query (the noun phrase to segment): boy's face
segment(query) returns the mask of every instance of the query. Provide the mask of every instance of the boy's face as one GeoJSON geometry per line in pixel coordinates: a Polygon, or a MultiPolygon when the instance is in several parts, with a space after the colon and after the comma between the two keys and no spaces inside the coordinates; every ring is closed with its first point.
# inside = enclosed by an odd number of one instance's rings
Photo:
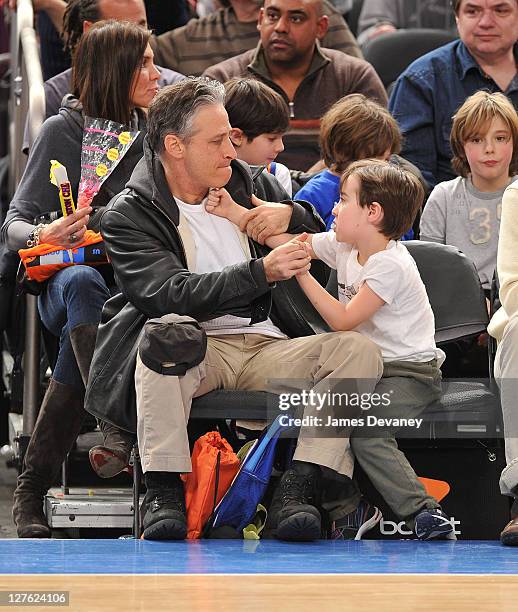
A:
{"type": "Polygon", "coordinates": [[[358,176],[352,175],[343,183],[340,195],[340,200],[335,206],[332,212],[335,217],[334,227],[337,241],[355,245],[359,236],[361,236],[368,222],[369,207],[360,207],[359,202],[361,184],[358,176]]]}
{"type": "Polygon", "coordinates": [[[284,149],[282,134],[278,133],[264,133],[249,141],[244,134],[236,143],[238,158],[244,161],[250,165],[266,165],[275,160],[279,153],[281,153],[284,149]]]}
{"type": "Polygon", "coordinates": [[[494,118],[491,123],[486,133],[472,136],[464,145],[465,154],[470,168],[473,183],[494,183],[509,177],[509,168],[513,153],[513,141],[510,129],[501,118],[494,118]]]}

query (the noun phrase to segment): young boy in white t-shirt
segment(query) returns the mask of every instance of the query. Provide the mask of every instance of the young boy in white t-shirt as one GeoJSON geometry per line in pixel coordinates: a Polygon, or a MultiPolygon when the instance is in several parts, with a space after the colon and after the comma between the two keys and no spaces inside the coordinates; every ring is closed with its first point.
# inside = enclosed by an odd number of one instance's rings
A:
{"type": "MultiPolygon", "coordinates": [[[[304,243],[311,257],[321,259],[337,272],[338,300],[331,296],[308,272],[296,278],[312,303],[333,331],[356,331],[367,336],[380,347],[384,363],[384,373],[374,392],[381,397],[390,397],[390,401],[370,406],[364,417],[383,419],[414,419],[432,402],[440,396],[441,364],[445,355],[435,346],[433,313],[415,262],[404,245],[396,240],[410,228],[424,198],[423,187],[412,174],[387,162],[371,160],[352,163],[341,177],[341,198],[333,212],[336,218],[335,231],[310,235],[305,234],[291,239],[304,243]]],[[[435,499],[428,495],[405,456],[398,448],[394,435],[399,427],[378,424],[373,427],[356,427],[351,434],[350,441],[354,455],[371,481],[397,516],[406,521],[420,540],[449,536],[453,531],[452,524],[435,499]]],[[[209,193],[208,210],[238,223],[244,210],[232,201],[223,189],[209,193]]],[[[338,516],[336,506],[333,515],[336,530],[347,528],[350,515],[338,516]]],[[[273,247],[289,239],[287,234],[267,239],[267,245],[273,247]]]]}

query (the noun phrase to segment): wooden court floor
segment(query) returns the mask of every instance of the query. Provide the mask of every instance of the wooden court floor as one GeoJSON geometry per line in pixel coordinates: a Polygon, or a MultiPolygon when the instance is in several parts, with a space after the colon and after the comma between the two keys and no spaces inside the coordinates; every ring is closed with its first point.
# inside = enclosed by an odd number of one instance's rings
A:
{"type": "Polygon", "coordinates": [[[24,606],[22,610],[70,610],[81,612],[114,611],[180,611],[245,610],[249,612],[260,610],[296,611],[300,612],[320,610],[327,612],[336,610],[381,611],[471,612],[480,610],[486,612],[516,612],[518,608],[518,576],[486,575],[282,575],[28,575],[22,576],[4,575],[0,576],[0,590],[66,590],[70,591],[68,607],[24,606]]]}

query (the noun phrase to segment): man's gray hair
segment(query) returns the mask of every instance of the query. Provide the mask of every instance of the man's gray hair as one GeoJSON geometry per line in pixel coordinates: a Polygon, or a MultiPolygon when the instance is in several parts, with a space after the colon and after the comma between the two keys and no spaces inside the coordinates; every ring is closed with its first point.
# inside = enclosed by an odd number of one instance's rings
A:
{"type": "Polygon", "coordinates": [[[184,140],[192,136],[192,126],[195,114],[203,106],[218,104],[224,105],[225,99],[225,91],[223,85],[217,81],[202,77],[189,77],[160,90],[149,107],[147,132],[149,143],[157,154],[163,153],[164,147],[164,138],[169,134],[175,134],[184,140]]]}

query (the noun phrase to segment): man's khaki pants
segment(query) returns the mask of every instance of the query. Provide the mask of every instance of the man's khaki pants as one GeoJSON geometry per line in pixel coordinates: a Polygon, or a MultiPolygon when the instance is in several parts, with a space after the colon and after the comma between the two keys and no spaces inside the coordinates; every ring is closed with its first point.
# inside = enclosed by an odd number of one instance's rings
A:
{"type": "MultiPolygon", "coordinates": [[[[349,389],[357,383],[359,393],[371,393],[383,373],[383,365],[379,348],[368,339],[355,332],[335,332],[293,339],[279,339],[257,334],[209,336],[206,356],[202,363],[186,372],[185,376],[170,376],[159,374],[146,367],[138,356],[135,377],[138,422],[137,433],[143,471],[190,472],[191,466],[187,429],[192,399],[216,389],[271,390],[271,380],[283,381],[284,388],[292,391],[298,388],[296,384],[290,389],[290,381],[305,379],[315,392],[319,390],[324,394],[330,390],[330,381],[350,382],[349,389]]],[[[341,430],[338,438],[316,433],[312,427],[301,427],[294,459],[328,467],[347,476],[351,476],[354,464],[346,429],[341,430]]],[[[306,406],[304,416],[317,414],[316,407],[306,406]]],[[[326,419],[326,409],[317,413],[326,419]]]]}

